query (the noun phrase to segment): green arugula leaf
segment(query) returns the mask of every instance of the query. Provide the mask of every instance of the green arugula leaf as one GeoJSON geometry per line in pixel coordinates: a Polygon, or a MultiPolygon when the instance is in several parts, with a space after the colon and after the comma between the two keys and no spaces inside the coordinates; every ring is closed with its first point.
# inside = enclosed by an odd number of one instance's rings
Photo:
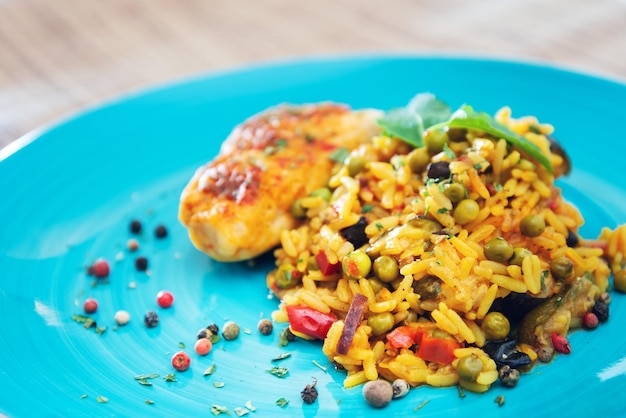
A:
{"type": "Polygon", "coordinates": [[[453,111],[446,103],[439,99],[433,94],[425,91],[414,96],[407,106],[408,109],[414,113],[418,114],[422,118],[423,129],[425,130],[434,125],[445,121],[449,119],[453,112],[453,111]]]}
{"type": "Polygon", "coordinates": [[[468,105],[464,105],[451,115],[448,120],[431,126],[431,129],[457,128],[464,129],[468,129],[483,132],[505,140],[515,147],[525,152],[546,168],[552,174],[554,174],[552,165],[548,157],[541,151],[539,147],[522,136],[518,135],[502,124],[498,122],[485,112],[478,112],[468,105]]]}
{"type": "Polygon", "coordinates": [[[377,121],[378,125],[383,128],[384,132],[390,136],[396,137],[416,147],[423,147],[422,135],[424,130],[422,121],[420,116],[407,108],[397,108],[388,111],[377,121]]]}

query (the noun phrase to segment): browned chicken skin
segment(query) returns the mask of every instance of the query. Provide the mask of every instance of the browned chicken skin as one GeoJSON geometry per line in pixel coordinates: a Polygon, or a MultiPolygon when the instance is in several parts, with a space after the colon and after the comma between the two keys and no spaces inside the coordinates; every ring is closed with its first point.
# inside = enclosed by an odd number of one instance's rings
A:
{"type": "Polygon", "coordinates": [[[347,106],[326,103],[313,105],[275,107],[252,117],[234,129],[223,144],[216,158],[198,169],[183,191],[180,200],[179,219],[188,229],[190,239],[197,248],[219,261],[239,261],[255,257],[271,249],[279,243],[281,231],[293,228],[298,221],[290,214],[290,206],[297,198],[326,185],[330,177],[333,162],[329,156],[339,148],[353,149],[379,131],[375,123],[380,113],[374,110],[351,111],[347,106]]]}

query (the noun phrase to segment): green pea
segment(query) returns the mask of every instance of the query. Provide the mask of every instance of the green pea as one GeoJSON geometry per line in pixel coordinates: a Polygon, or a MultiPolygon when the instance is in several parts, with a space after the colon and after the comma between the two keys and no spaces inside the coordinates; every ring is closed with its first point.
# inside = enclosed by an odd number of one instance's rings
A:
{"type": "Polygon", "coordinates": [[[543,216],[538,214],[530,215],[523,218],[520,223],[520,230],[523,235],[529,237],[536,237],[542,234],[546,227],[545,220],[543,216]]]}
{"type": "Polygon", "coordinates": [[[392,329],[395,324],[395,319],[393,315],[389,312],[385,312],[377,314],[370,316],[367,320],[367,324],[372,328],[372,332],[374,336],[379,336],[383,334],[392,329]]]}
{"type": "Polygon", "coordinates": [[[472,354],[460,358],[457,364],[456,370],[459,375],[460,379],[470,382],[475,382],[479,375],[483,369],[483,363],[480,359],[476,354],[472,354]]]}
{"type": "Polygon", "coordinates": [[[508,263],[512,265],[522,266],[523,259],[528,256],[532,255],[531,251],[525,248],[521,247],[515,247],[513,250],[513,256],[509,259],[508,263]]]}
{"type": "Polygon", "coordinates": [[[560,256],[552,260],[550,266],[551,272],[554,278],[558,280],[565,280],[571,276],[574,271],[574,266],[572,261],[568,258],[564,256],[560,256]]]}
{"type": "Polygon", "coordinates": [[[392,257],[387,255],[383,255],[378,257],[374,260],[373,267],[374,274],[383,282],[388,283],[394,281],[399,275],[399,267],[397,261],[392,257]]]}
{"type": "Polygon", "coordinates": [[[480,211],[480,207],[476,201],[472,199],[462,199],[457,205],[454,211],[453,216],[457,224],[464,225],[475,220],[477,218],[480,211]]]}
{"type": "Polygon", "coordinates": [[[484,247],[484,253],[486,258],[493,261],[502,262],[506,262],[512,258],[514,251],[513,247],[504,239],[500,237],[497,237],[487,242],[484,247]]]}
{"type": "Polygon", "coordinates": [[[511,329],[509,320],[502,313],[493,311],[487,314],[483,319],[481,324],[481,328],[485,334],[486,339],[489,341],[494,341],[501,340],[507,337],[511,329]]]}
{"type": "Polygon", "coordinates": [[[332,193],[330,189],[326,187],[325,187],[314,190],[310,194],[310,196],[315,197],[320,197],[327,202],[331,200],[332,193]]]}
{"type": "Polygon", "coordinates": [[[444,195],[449,198],[452,203],[457,203],[466,198],[467,196],[467,190],[462,184],[458,183],[450,183],[445,186],[444,191],[444,195]]]}
{"type": "Polygon", "coordinates": [[[374,278],[370,278],[366,279],[368,280],[375,294],[376,294],[384,287],[386,287],[385,283],[384,283],[378,279],[374,278]]]}
{"type": "Polygon", "coordinates": [[[447,133],[449,140],[452,142],[457,142],[455,143],[466,141],[467,139],[467,132],[465,129],[455,128],[450,128],[447,133]]]}
{"type": "Polygon", "coordinates": [[[362,250],[357,250],[347,254],[342,260],[342,268],[344,273],[348,278],[355,279],[366,277],[370,272],[372,265],[370,257],[362,250]]]}
{"type": "Polygon", "coordinates": [[[413,173],[419,174],[423,172],[431,161],[430,156],[426,148],[416,148],[408,154],[408,164],[413,173]]]}
{"type": "Polygon", "coordinates": [[[305,218],[306,216],[306,210],[302,205],[302,199],[298,199],[292,203],[290,207],[290,214],[296,218],[305,218]]]}
{"type": "Polygon", "coordinates": [[[347,164],[348,172],[351,177],[354,177],[364,169],[367,163],[367,159],[363,156],[359,155],[351,155],[348,159],[347,164]]]}
{"type": "Polygon", "coordinates": [[[444,146],[448,141],[448,137],[447,133],[439,130],[432,130],[430,129],[425,132],[423,139],[424,144],[428,151],[434,154],[442,152],[444,148],[444,146]]]}

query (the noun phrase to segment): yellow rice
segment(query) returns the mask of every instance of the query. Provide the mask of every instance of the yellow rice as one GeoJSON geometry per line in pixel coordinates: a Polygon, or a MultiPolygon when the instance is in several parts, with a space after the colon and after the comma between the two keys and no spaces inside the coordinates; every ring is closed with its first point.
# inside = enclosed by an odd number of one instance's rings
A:
{"type": "MultiPolygon", "coordinates": [[[[510,146],[504,139],[492,139],[470,131],[464,144],[450,143],[450,148],[462,150],[453,159],[443,153],[431,154],[432,161],[449,161],[452,178],[467,189],[466,197],[480,204],[475,220],[459,225],[454,216],[456,204],[447,196],[441,183],[426,181],[425,172],[412,172],[409,165],[412,148],[395,138],[380,136],[350,154],[366,158],[364,168],[352,177],[346,165],[339,165],[329,183],[333,195],[329,202],[317,197],[305,197],[301,206],[308,210],[308,217],[302,225],[281,235],[281,247],[275,251],[278,275],[288,265],[304,274],[299,285],[282,291],[280,308],[273,316],[275,320],[286,321],[285,306],[303,305],[338,316],[323,343],[322,352],[346,370],[345,387],[352,387],[374,379],[405,379],[412,385],[450,386],[462,383],[456,370],[459,359],[469,355],[477,356],[483,363],[483,369],[475,380],[480,391],[485,390],[499,378],[495,363],[485,352],[486,334],[480,325],[495,302],[512,293],[527,293],[534,297],[548,297],[577,277],[587,274],[593,277],[599,293],[608,290],[611,271],[623,270],[626,258],[626,227],[603,230],[599,238],[587,246],[583,240],[577,248],[567,247],[568,234],[575,234],[585,221],[576,208],[564,199],[554,182],[555,176],[523,152],[510,146]],[[443,332],[458,343],[452,363],[444,364],[422,360],[413,349],[391,347],[384,335],[374,336],[368,319],[387,312],[393,316],[393,326],[418,326],[443,332]],[[330,264],[339,263],[352,252],[366,249],[374,243],[379,245],[371,258],[390,255],[398,264],[399,276],[390,283],[380,282],[373,271],[363,278],[350,278],[340,272],[326,276],[316,268],[315,255],[322,251],[330,264]],[[347,354],[339,354],[336,348],[345,325],[344,319],[357,292],[367,297],[367,307],[347,354]],[[486,259],[485,244],[497,237],[505,238],[513,247],[523,247],[532,252],[518,264],[486,259]],[[362,217],[368,222],[363,231],[369,241],[360,249],[344,239],[340,230],[356,224],[362,217]],[[541,214],[547,227],[538,237],[527,237],[520,233],[520,221],[530,214],[541,214]],[[417,216],[424,216],[438,223],[445,234],[420,234],[406,226],[417,216]],[[552,277],[550,262],[563,257],[573,264],[574,274],[562,283],[552,277]],[[440,282],[439,293],[433,298],[418,293],[420,282],[434,279],[440,282]]],[[[553,127],[538,122],[534,117],[512,118],[510,109],[504,107],[496,115],[497,120],[537,145],[551,160],[557,177],[563,170],[563,157],[551,153],[547,136],[553,127]]],[[[537,354],[531,345],[519,344],[518,349],[536,360],[537,354]]]]}

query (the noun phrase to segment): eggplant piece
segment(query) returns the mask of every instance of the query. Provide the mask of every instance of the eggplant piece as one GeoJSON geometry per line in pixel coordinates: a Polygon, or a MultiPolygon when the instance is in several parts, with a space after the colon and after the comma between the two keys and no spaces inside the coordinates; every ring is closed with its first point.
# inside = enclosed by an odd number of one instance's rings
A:
{"type": "Polygon", "coordinates": [[[514,369],[519,369],[529,365],[532,361],[529,355],[517,349],[517,340],[510,338],[498,341],[490,341],[485,344],[484,349],[487,353],[495,362],[498,369],[504,366],[508,366],[514,369]]]}
{"type": "Polygon", "coordinates": [[[565,335],[573,324],[579,324],[583,316],[592,309],[601,292],[593,282],[585,277],[581,277],[568,286],[562,294],[555,295],[531,311],[522,319],[517,330],[517,342],[528,344],[538,350],[547,347],[552,347],[551,336],[554,332],[560,335],[565,335]]]}
{"type": "Polygon", "coordinates": [[[512,292],[504,298],[495,299],[490,310],[500,312],[507,317],[513,328],[532,310],[546,301],[546,298],[533,297],[526,293],[518,293],[512,292]]]}
{"type": "Polygon", "coordinates": [[[557,154],[562,158],[563,162],[559,173],[555,173],[556,177],[560,175],[568,175],[571,171],[572,166],[569,157],[562,146],[560,144],[553,136],[547,135],[546,137],[550,144],[550,150],[553,154],[557,154]]]}
{"type": "Polygon", "coordinates": [[[339,232],[342,237],[353,244],[354,248],[357,249],[364,245],[368,242],[368,238],[365,232],[365,230],[368,224],[366,218],[362,216],[356,224],[347,227],[340,230],[339,232]]]}
{"type": "Polygon", "coordinates": [[[442,281],[437,276],[431,275],[427,275],[419,280],[415,280],[412,285],[413,289],[416,294],[420,295],[420,300],[427,300],[434,299],[440,294],[441,290],[441,285],[442,281]]]}

